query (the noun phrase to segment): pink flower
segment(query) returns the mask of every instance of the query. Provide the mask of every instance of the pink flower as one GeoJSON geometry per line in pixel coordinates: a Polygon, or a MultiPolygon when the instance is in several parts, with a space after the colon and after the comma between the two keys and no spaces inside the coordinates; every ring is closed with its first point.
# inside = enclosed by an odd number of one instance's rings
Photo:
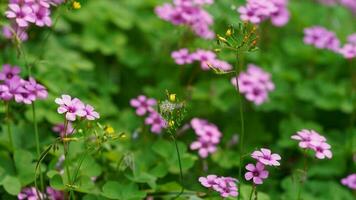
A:
{"type": "Polygon", "coordinates": [[[198,137],[197,140],[191,143],[190,148],[192,150],[198,150],[198,153],[200,157],[205,158],[210,154],[214,153],[217,149],[217,147],[216,147],[220,141],[222,134],[216,125],[210,123],[206,120],[197,118],[193,118],[191,121],[191,125],[195,132],[198,137]]]}
{"type": "Polygon", "coordinates": [[[356,56],[356,44],[351,44],[351,43],[349,44],[345,44],[341,49],[340,47],[339,53],[345,57],[343,58],[350,59],[355,58],[356,56]]]}
{"type": "Polygon", "coordinates": [[[247,4],[238,8],[237,11],[240,15],[241,20],[250,22],[254,24],[258,24],[268,19],[271,19],[273,25],[278,26],[282,26],[286,24],[289,20],[289,12],[287,8],[287,5],[288,1],[286,0],[247,0],[247,4]]]}
{"type": "Polygon", "coordinates": [[[356,190],[356,173],[352,174],[351,174],[341,180],[341,183],[346,186],[353,190],[356,190]]]}
{"type": "Polygon", "coordinates": [[[299,140],[299,146],[302,148],[311,148],[314,146],[310,143],[313,141],[317,141],[324,142],[326,141],[326,138],[320,135],[315,131],[313,130],[308,130],[304,129],[300,131],[298,131],[296,135],[291,136],[291,138],[295,140],[299,140]]]}
{"type": "Polygon", "coordinates": [[[29,22],[33,23],[35,22],[35,18],[32,12],[32,8],[26,5],[13,4],[9,4],[9,10],[6,11],[5,14],[7,18],[15,20],[19,27],[27,27],[29,24],[29,22]]]}
{"type": "Polygon", "coordinates": [[[47,197],[49,200],[64,200],[65,198],[65,196],[63,192],[55,189],[51,187],[46,187],[46,191],[47,197]]]}
{"type": "Polygon", "coordinates": [[[279,154],[273,154],[272,155],[271,150],[265,148],[261,148],[261,151],[254,151],[251,155],[251,157],[255,159],[259,162],[260,162],[265,165],[274,166],[278,166],[281,164],[277,161],[281,160],[281,158],[279,154]]]}
{"type": "Polygon", "coordinates": [[[50,17],[50,13],[51,13],[49,8],[36,4],[37,5],[33,5],[32,7],[35,17],[35,23],[37,26],[42,27],[46,25],[48,27],[52,25],[52,21],[50,17]]]}
{"type": "Polygon", "coordinates": [[[209,175],[206,177],[201,177],[200,176],[199,181],[204,187],[212,189],[220,193],[220,196],[224,198],[231,197],[235,197],[238,195],[238,191],[236,183],[235,183],[237,180],[233,178],[229,177],[219,177],[215,175],[209,175]]]}
{"type": "Polygon", "coordinates": [[[322,159],[326,158],[331,159],[332,157],[332,152],[330,150],[331,146],[328,143],[319,141],[313,141],[311,142],[312,148],[316,153],[315,155],[318,159],[322,159]]]}
{"type": "Polygon", "coordinates": [[[230,197],[234,197],[238,196],[238,191],[236,183],[235,183],[237,180],[233,178],[227,177],[220,177],[215,180],[216,184],[214,186],[213,184],[213,189],[218,192],[219,192],[221,197],[225,198],[230,197]]]}
{"type": "Polygon", "coordinates": [[[210,64],[211,65],[214,61],[216,57],[216,54],[214,52],[206,50],[198,49],[196,52],[192,53],[192,58],[195,60],[200,62],[201,64],[201,68],[204,70],[208,70],[211,68],[208,65],[210,64]]]}
{"type": "Polygon", "coordinates": [[[262,184],[264,179],[268,178],[269,173],[265,169],[265,165],[259,162],[257,162],[256,165],[250,164],[246,165],[246,169],[249,171],[245,173],[245,178],[247,181],[251,180],[255,183],[253,184],[262,184]]]}
{"type": "Polygon", "coordinates": [[[314,27],[305,28],[304,31],[304,43],[307,44],[315,46],[316,48],[323,49],[327,49],[331,50],[335,52],[338,52],[340,48],[340,42],[335,33],[326,29],[326,28],[319,26],[312,26],[314,27]]]}
{"type": "Polygon", "coordinates": [[[56,98],[55,101],[59,106],[58,110],[56,111],[60,114],[65,114],[66,119],[70,121],[74,121],[76,120],[76,116],[82,117],[86,116],[85,106],[84,105],[79,99],[75,98],[72,99],[72,97],[68,95],[62,95],[61,98],[56,98]]]}
{"type": "Polygon", "coordinates": [[[18,199],[19,200],[35,200],[44,198],[45,194],[44,194],[35,190],[37,189],[34,187],[29,187],[27,188],[23,188],[19,194],[17,195],[18,199]]]}
{"type": "Polygon", "coordinates": [[[188,49],[185,48],[175,51],[172,52],[171,57],[175,60],[176,64],[181,65],[187,64],[191,64],[193,62],[193,58],[192,57],[189,53],[188,49]]]}
{"type": "Polygon", "coordinates": [[[0,80],[6,81],[9,80],[13,79],[15,77],[19,77],[19,75],[21,71],[21,69],[17,66],[13,66],[13,67],[9,64],[4,64],[2,69],[0,73],[0,80]]]}
{"type": "Polygon", "coordinates": [[[149,113],[148,117],[146,117],[145,122],[146,125],[151,125],[151,129],[150,129],[152,133],[156,133],[157,134],[161,133],[162,129],[166,128],[167,127],[167,123],[166,122],[162,117],[160,114],[155,111],[153,111],[149,113]]]}
{"type": "Polygon", "coordinates": [[[24,90],[25,88],[28,92],[30,94],[34,96],[35,96],[36,99],[46,99],[48,97],[48,93],[46,88],[42,85],[36,82],[36,80],[34,78],[30,77],[28,81],[24,83],[24,90]]]}
{"type": "Polygon", "coordinates": [[[84,110],[86,113],[85,118],[88,120],[92,120],[99,119],[100,117],[99,113],[95,111],[93,107],[91,105],[87,104],[84,109],[84,110]]]}
{"type": "Polygon", "coordinates": [[[155,99],[151,98],[147,98],[147,97],[143,95],[141,95],[136,98],[137,99],[131,99],[130,104],[132,106],[135,108],[136,108],[136,113],[138,116],[142,116],[146,114],[148,112],[152,112],[153,110],[153,106],[155,106],[157,102],[156,101],[155,99]]]}
{"type": "Polygon", "coordinates": [[[216,144],[215,144],[210,141],[208,141],[202,138],[199,138],[198,140],[191,143],[190,148],[192,150],[198,150],[198,153],[200,157],[204,158],[208,157],[208,155],[213,153],[216,152],[217,149],[216,144]]]}
{"type": "Polygon", "coordinates": [[[209,27],[213,22],[211,15],[202,8],[202,4],[209,4],[213,2],[212,0],[196,0],[192,1],[182,0],[176,0],[171,4],[166,3],[161,6],[158,6],[154,9],[157,16],[166,21],[168,21],[175,25],[183,25],[189,27],[194,33],[200,37],[207,39],[213,39],[215,34],[209,27]]]}
{"type": "MultiPolygon", "coordinates": [[[[260,105],[268,100],[268,94],[269,92],[274,90],[275,86],[271,79],[271,75],[267,72],[263,70],[259,67],[253,64],[248,64],[248,66],[246,72],[241,72],[238,77],[239,88],[239,92],[244,94],[246,99],[250,101],[255,103],[256,105],[260,105]]],[[[236,81],[236,77],[231,78],[231,82],[236,88],[237,86],[236,81]]]]}
{"type": "Polygon", "coordinates": [[[13,23],[9,26],[3,26],[2,32],[4,37],[4,38],[11,39],[15,38],[16,37],[21,41],[26,41],[28,39],[28,35],[25,28],[20,27],[15,23],[13,23]]]}
{"type": "Polygon", "coordinates": [[[214,184],[215,186],[216,182],[215,182],[217,178],[217,176],[215,175],[209,175],[206,177],[201,177],[199,178],[199,182],[205,187],[209,188],[213,187],[214,184]]]}
{"type": "Polygon", "coordinates": [[[297,132],[297,134],[291,136],[292,139],[300,141],[299,146],[304,149],[310,149],[314,151],[315,152],[315,156],[319,159],[330,158],[328,159],[332,158],[332,153],[330,149],[332,147],[327,143],[326,142],[326,138],[315,131],[313,130],[308,130],[304,129],[302,130],[297,132]]]}

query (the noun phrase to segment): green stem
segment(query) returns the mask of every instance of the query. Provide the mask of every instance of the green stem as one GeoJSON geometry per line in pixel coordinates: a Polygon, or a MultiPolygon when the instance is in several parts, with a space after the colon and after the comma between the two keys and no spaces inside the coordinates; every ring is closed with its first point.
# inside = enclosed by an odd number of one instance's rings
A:
{"type": "Polygon", "coordinates": [[[251,189],[250,195],[249,196],[249,200],[253,199],[252,198],[253,193],[255,188],[254,184],[251,189]]]}
{"type": "MultiPolygon", "coordinates": [[[[240,182],[242,179],[242,172],[243,158],[244,148],[244,137],[245,133],[244,120],[243,101],[242,95],[239,91],[239,86],[238,77],[241,71],[242,71],[243,61],[243,55],[238,51],[236,51],[236,63],[235,70],[236,74],[235,78],[236,82],[236,89],[238,97],[239,105],[239,109],[241,124],[240,123],[241,128],[240,131],[241,131],[240,135],[241,135],[240,139],[239,152],[240,156],[239,165],[239,174],[238,174],[240,182]]],[[[240,196],[242,195],[238,195],[238,199],[242,198],[240,196]]],[[[239,181],[238,185],[241,185],[239,181]]]]}
{"type": "Polygon", "coordinates": [[[180,174],[181,189],[180,193],[179,193],[172,199],[176,199],[178,198],[184,193],[183,178],[183,172],[182,167],[180,154],[179,149],[175,136],[172,133],[171,136],[175,144],[176,151],[178,159],[179,164],[180,174]]]}
{"type": "Polygon", "coordinates": [[[5,102],[6,112],[6,118],[7,130],[9,142],[11,151],[15,150],[14,149],[13,137],[12,136],[11,126],[10,111],[10,102],[5,102]]]}
{"type": "MultiPolygon", "coordinates": [[[[68,156],[69,143],[66,142],[66,140],[63,140],[64,157],[65,173],[66,171],[67,181],[67,185],[69,185],[69,194],[70,192],[69,200],[70,200],[73,194],[71,187],[71,178],[69,169],[68,162],[67,160],[68,156]]],[[[64,138],[68,137],[67,136],[68,121],[69,120],[65,119],[64,134],[64,138]]]]}
{"type": "Polygon", "coordinates": [[[301,176],[300,183],[298,191],[297,200],[301,200],[302,198],[302,189],[304,185],[305,180],[307,176],[307,157],[306,152],[304,149],[303,154],[304,159],[303,174],[301,176]]]}
{"type": "MultiPolygon", "coordinates": [[[[33,124],[34,124],[35,137],[36,145],[37,155],[39,158],[41,154],[40,147],[40,142],[39,138],[38,125],[37,121],[36,112],[35,102],[33,102],[32,105],[33,124]]],[[[41,191],[44,191],[44,181],[43,176],[40,165],[39,168],[40,174],[39,172],[40,180],[40,187],[41,191]]]]}

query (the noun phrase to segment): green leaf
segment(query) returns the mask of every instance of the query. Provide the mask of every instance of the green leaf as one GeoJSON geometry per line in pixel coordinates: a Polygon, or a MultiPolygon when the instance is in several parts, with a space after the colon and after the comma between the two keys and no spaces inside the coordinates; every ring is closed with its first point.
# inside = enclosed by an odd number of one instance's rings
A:
{"type": "Polygon", "coordinates": [[[54,188],[55,189],[60,190],[64,190],[65,188],[62,178],[59,174],[55,175],[50,179],[50,186],[54,188]]]}
{"type": "Polygon", "coordinates": [[[18,173],[18,177],[23,185],[26,185],[32,182],[35,176],[35,169],[36,165],[33,161],[33,157],[32,153],[29,152],[24,150],[16,150],[14,153],[14,160],[16,168],[18,173]]]}
{"type": "Polygon", "coordinates": [[[3,186],[6,191],[7,192],[12,195],[17,195],[21,190],[21,183],[19,179],[15,177],[10,176],[6,176],[2,183],[3,186]]]}
{"type": "Polygon", "coordinates": [[[141,199],[146,196],[146,193],[142,191],[139,190],[137,185],[133,183],[128,183],[126,184],[113,181],[109,181],[103,186],[102,191],[102,195],[109,198],[115,199],[126,200],[130,200],[141,199]]]}

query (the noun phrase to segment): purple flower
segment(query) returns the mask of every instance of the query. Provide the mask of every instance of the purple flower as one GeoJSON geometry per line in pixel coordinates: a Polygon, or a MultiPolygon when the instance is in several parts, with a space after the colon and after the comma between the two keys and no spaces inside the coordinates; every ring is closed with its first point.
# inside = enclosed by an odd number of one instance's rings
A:
{"type": "Polygon", "coordinates": [[[56,98],[55,101],[59,106],[57,110],[57,112],[60,114],[64,114],[65,112],[66,119],[70,121],[74,121],[76,120],[76,116],[82,117],[86,116],[85,106],[84,105],[80,100],[76,98],[72,99],[72,97],[68,95],[62,95],[61,98],[56,98]]]}
{"type": "Polygon", "coordinates": [[[315,26],[304,29],[304,43],[315,46],[316,48],[323,49],[328,49],[337,53],[340,48],[340,42],[335,33],[328,30],[323,27],[318,26],[315,26]]]}
{"type": "Polygon", "coordinates": [[[215,175],[209,175],[206,177],[201,177],[200,176],[199,181],[204,187],[208,188],[212,188],[216,183],[215,180],[216,182],[217,176],[215,175]]]}
{"type": "Polygon", "coordinates": [[[42,27],[46,25],[48,27],[52,25],[52,21],[50,17],[50,13],[51,13],[50,9],[47,7],[42,6],[38,4],[34,5],[32,7],[35,17],[35,24],[40,27],[42,27]]]}
{"type": "MultiPolygon", "coordinates": [[[[259,67],[253,64],[248,64],[248,66],[246,72],[241,72],[238,77],[239,88],[239,92],[244,94],[247,100],[253,102],[257,105],[259,105],[267,101],[268,99],[268,94],[269,92],[274,90],[275,86],[273,82],[271,80],[271,75],[267,72],[266,72],[259,67]]],[[[236,77],[231,78],[231,82],[236,88],[237,86],[236,81],[236,77]]]]}
{"type": "Polygon", "coordinates": [[[191,121],[191,125],[195,132],[198,137],[199,138],[195,141],[191,143],[190,148],[192,150],[198,150],[198,153],[200,157],[205,158],[210,154],[214,153],[217,149],[217,147],[216,147],[220,141],[221,136],[222,138],[222,134],[220,131],[217,126],[203,119],[195,118],[194,117],[191,121]]]}
{"type": "Polygon", "coordinates": [[[64,124],[57,124],[52,127],[52,130],[57,133],[62,137],[65,137],[66,135],[74,133],[74,130],[71,122],[69,122],[68,121],[67,126],[66,128],[64,124]]]}
{"type": "Polygon", "coordinates": [[[262,184],[264,179],[268,178],[269,173],[267,172],[269,171],[265,170],[265,165],[259,162],[257,162],[256,165],[251,164],[247,164],[245,168],[249,171],[245,173],[245,178],[247,181],[252,180],[254,184],[262,184]]]}
{"type": "Polygon", "coordinates": [[[174,51],[172,52],[171,56],[175,61],[175,63],[179,65],[190,64],[193,62],[193,58],[192,57],[189,53],[188,49],[184,48],[176,51],[174,51]]]}
{"type": "Polygon", "coordinates": [[[210,69],[209,65],[211,65],[212,61],[213,63],[216,57],[216,54],[214,52],[206,50],[198,49],[196,52],[192,53],[192,58],[195,60],[200,62],[201,64],[201,68],[204,70],[208,70],[210,69]]]}
{"type": "Polygon", "coordinates": [[[62,200],[66,199],[64,197],[64,193],[61,191],[56,190],[50,187],[48,187],[46,188],[47,198],[50,200],[62,200]]]}
{"type": "Polygon", "coordinates": [[[274,166],[278,166],[280,165],[279,160],[281,160],[281,158],[279,154],[273,154],[272,155],[271,150],[265,148],[261,148],[260,151],[254,151],[251,155],[251,157],[255,159],[259,162],[260,162],[264,165],[274,166]]]}
{"type": "Polygon", "coordinates": [[[289,12],[287,8],[287,5],[288,1],[286,0],[247,0],[247,4],[244,6],[240,6],[237,10],[237,11],[240,15],[241,20],[250,22],[254,24],[258,24],[268,19],[271,19],[272,24],[276,26],[282,26],[286,24],[289,20],[289,12]]]}
{"type": "Polygon", "coordinates": [[[34,96],[35,96],[35,100],[36,98],[41,99],[46,99],[48,97],[48,93],[46,88],[42,85],[36,82],[36,80],[30,76],[29,81],[25,82],[24,87],[28,92],[30,94],[34,96]]]}
{"type": "Polygon", "coordinates": [[[35,22],[35,18],[32,11],[31,7],[25,4],[26,5],[13,4],[9,4],[9,10],[6,11],[5,14],[7,18],[15,20],[19,27],[27,27],[29,24],[29,22],[33,23],[35,22]]]}
{"type": "Polygon", "coordinates": [[[19,200],[36,200],[44,198],[45,195],[39,191],[38,190],[37,192],[35,187],[30,187],[22,189],[20,193],[19,193],[17,197],[18,197],[19,200]]]}
{"type": "Polygon", "coordinates": [[[209,156],[207,155],[214,153],[217,149],[216,144],[211,142],[211,141],[206,140],[203,138],[199,138],[198,140],[191,143],[190,148],[192,150],[198,150],[198,153],[201,158],[205,158],[209,156]]]}
{"type": "Polygon", "coordinates": [[[332,157],[332,152],[330,150],[331,146],[328,143],[319,141],[313,141],[311,142],[312,148],[315,152],[315,154],[316,158],[320,159],[324,159],[326,158],[331,159],[332,157]]]}
{"type": "Polygon", "coordinates": [[[223,71],[227,71],[232,70],[232,66],[228,63],[224,61],[216,59],[211,61],[211,66],[214,68],[219,69],[223,71]]]}
{"type": "Polygon", "coordinates": [[[4,38],[11,39],[15,38],[16,37],[21,41],[26,41],[28,39],[28,35],[25,28],[20,27],[15,23],[13,24],[10,25],[12,26],[3,26],[2,32],[4,37],[4,38]]]}
{"type": "Polygon", "coordinates": [[[167,127],[167,123],[166,122],[162,117],[160,114],[155,111],[151,111],[147,117],[146,116],[145,123],[147,125],[151,125],[151,129],[150,129],[152,133],[156,133],[157,134],[161,133],[162,129],[166,128],[167,127]]]}
{"type": "Polygon", "coordinates": [[[353,190],[356,190],[356,173],[352,174],[351,174],[341,180],[341,183],[346,186],[353,190]]]}
{"type": "Polygon", "coordinates": [[[230,197],[234,197],[238,196],[238,191],[236,183],[236,179],[228,177],[220,177],[215,180],[216,184],[214,186],[213,184],[213,189],[218,192],[219,192],[221,197],[225,198],[230,197]]]}
{"type": "Polygon", "coordinates": [[[174,0],[173,4],[166,3],[161,6],[157,6],[155,9],[157,16],[166,21],[168,21],[175,25],[184,25],[190,28],[197,35],[201,37],[206,39],[210,39],[214,38],[214,32],[210,30],[209,26],[214,22],[210,14],[205,11],[201,6],[204,4],[210,4],[214,2],[211,0],[196,0],[192,1],[182,0],[174,0]]]}
{"type": "Polygon", "coordinates": [[[356,44],[354,44],[348,43],[350,44],[345,44],[339,51],[340,54],[344,56],[344,58],[349,59],[355,58],[356,56],[356,44]]]}
{"type": "Polygon", "coordinates": [[[352,34],[347,37],[347,41],[348,43],[356,45],[356,33],[354,33],[352,34]]]}
{"type": "Polygon", "coordinates": [[[147,97],[143,95],[141,95],[136,98],[137,99],[131,99],[130,104],[132,107],[136,108],[136,113],[138,116],[142,116],[146,114],[147,112],[151,112],[154,110],[153,108],[156,104],[157,103],[155,99],[151,98],[147,98],[147,97]]]}
{"type": "Polygon", "coordinates": [[[304,149],[310,149],[314,151],[315,152],[315,156],[319,159],[330,158],[328,159],[332,158],[332,153],[330,150],[331,146],[327,143],[326,142],[326,138],[315,131],[313,130],[308,130],[304,129],[302,130],[297,132],[297,134],[291,136],[292,139],[300,141],[299,146],[304,149]]]}
{"type": "Polygon", "coordinates": [[[238,196],[238,191],[236,183],[235,183],[237,180],[233,178],[229,177],[219,177],[215,175],[209,175],[206,177],[201,177],[200,176],[199,181],[204,187],[215,190],[215,191],[220,193],[220,196],[225,198],[230,197],[234,197],[238,196]]]}
{"type": "Polygon", "coordinates": [[[300,147],[305,149],[307,148],[311,148],[314,146],[310,143],[313,141],[317,141],[324,142],[326,141],[326,138],[320,135],[315,131],[313,130],[308,130],[304,129],[300,131],[298,131],[296,135],[291,136],[292,139],[300,141],[299,144],[300,147]]]}
{"type": "Polygon", "coordinates": [[[93,107],[91,105],[87,104],[84,109],[84,110],[86,113],[85,118],[88,120],[92,120],[99,119],[100,117],[99,113],[95,111],[93,107]]]}
{"type": "Polygon", "coordinates": [[[13,67],[9,64],[4,64],[2,69],[0,73],[0,80],[7,81],[13,79],[15,77],[19,77],[19,75],[21,71],[21,69],[17,66],[13,66],[13,67]]]}

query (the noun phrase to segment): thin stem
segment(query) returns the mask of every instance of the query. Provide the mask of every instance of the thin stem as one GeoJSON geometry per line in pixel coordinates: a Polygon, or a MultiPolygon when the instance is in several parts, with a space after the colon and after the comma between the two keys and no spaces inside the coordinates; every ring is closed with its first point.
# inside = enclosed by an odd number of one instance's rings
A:
{"type": "MultiPolygon", "coordinates": [[[[245,133],[244,120],[243,101],[242,95],[239,91],[239,86],[238,77],[241,71],[242,71],[243,61],[243,54],[241,54],[241,56],[239,51],[236,51],[236,63],[235,70],[236,74],[235,78],[236,82],[236,89],[238,97],[239,105],[240,119],[241,125],[240,123],[241,130],[240,128],[241,133],[239,149],[240,158],[239,163],[239,172],[238,177],[239,175],[239,180],[242,180],[242,172],[243,158],[244,148],[244,137],[245,133]]],[[[242,195],[238,195],[238,199],[242,198],[240,196],[242,195]]],[[[240,181],[238,184],[240,185],[240,181]]]]}
{"type": "MultiPolygon", "coordinates": [[[[67,159],[68,155],[69,143],[67,144],[66,140],[63,140],[64,157],[64,162],[67,179],[68,184],[67,182],[67,184],[71,185],[71,179],[68,163],[67,159]]],[[[64,138],[68,137],[67,136],[67,132],[68,124],[69,123],[67,119],[65,119],[64,132],[64,138]]],[[[72,193],[72,189],[70,188],[71,186],[69,188],[70,197],[69,195],[69,200],[70,200],[73,194],[72,193]]]]}
{"type": "Polygon", "coordinates": [[[251,189],[250,195],[249,196],[249,200],[252,200],[252,196],[255,188],[254,184],[251,189]]]}
{"type": "Polygon", "coordinates": [[[304,185],[305,180],[307,176],[307,159],[306,152],[307,151],[303,150],[303,154],[304,162],[303,171],[300,179],[300,183],[298,191],[297,200],[301,200],[302,198],[301,199],[302,195],[302,189],[304,185]]]}
{"type": "Polygon", "coordinates": [[[181,189],[180,193],[177,194],[176,197],[172,198],[174,199],[177,199],[178,198],[184,193],[183,178],[183,172],[182,168],[181,159],[179,151],[179,148],[175,137],[172,133],[171,136],[175,144],[176,151],[178,159],[179,164],[180,174],[181,189]]]}
{"type": "MultiPolygon", "coordinates": [[[[40,142],[39,138],[38,125],[37,121],[36,112],[35,102],[33,102],[32,105],[33,124],[34,124],[35,137],[36,145],[37,155],[39,158],[41,154],[40,147],[40,142]]],[[[40,165],[39,168],[40,174],[39,172],[40,180],[40,187],[41,191],[44,191],[44,181],[43,176],[40,165]]]]}
{"type": "Polygon", "coordinates": [[[6,116],[7,131],[8,135],[9,142],[10,144],[10,148],[12,152],[14,149],[14,145],[12,135],[11,126],[10,111],[10,104],[9,102],[5,102],[6,116]]]}

